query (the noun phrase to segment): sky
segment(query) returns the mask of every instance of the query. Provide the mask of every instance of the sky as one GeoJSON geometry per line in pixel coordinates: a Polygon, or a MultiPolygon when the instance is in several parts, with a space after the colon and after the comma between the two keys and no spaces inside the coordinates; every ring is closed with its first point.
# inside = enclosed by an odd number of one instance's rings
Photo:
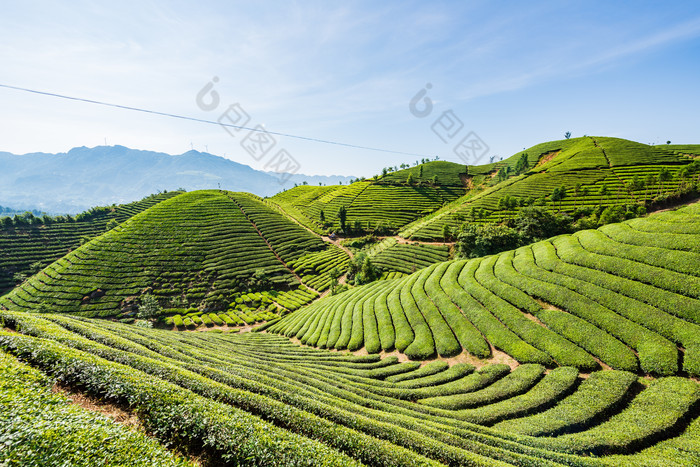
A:
{"type": "Polygon", "coordinates": [[[487,1],[162,1],[64,1],[4,1],[0,22],[0,85],[8,85],[207,120],[243,124],[273,132],[383,150],[379,151],[273,135],[274,147],[268,135],[196,122],[0,88],[0,152],[67,152],[71,147],[113,145],[178,154],[196,148],[263,170],[283,151],[295,164],[292,170],[308,174],[371,176],[384,168],[429,157],[463,163],[479,163],[513,154],[538,143],[564,138],[564,133],[621,137],[645,143],[700,143],[699,118],[700,90],[700,2],[586,1],[527,2],[487,1]],[[480,143],[469,151],[454,151],[462,141],[480,143]]]}

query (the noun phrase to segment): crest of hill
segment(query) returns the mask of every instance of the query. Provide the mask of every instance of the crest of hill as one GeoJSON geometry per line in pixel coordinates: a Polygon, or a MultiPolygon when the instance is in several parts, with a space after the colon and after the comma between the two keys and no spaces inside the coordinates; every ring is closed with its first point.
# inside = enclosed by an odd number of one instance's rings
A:
{"type": "Polygon", "coordinates": [[[536,203],[558,211],[573,212],[576,208],[632,204],[645,204],[654,202],[654,198],[686,189],[689,181],[680,176],[682,167],[692,163],[693,159],[672,148],[647,145],[617,138],[603,137],[582,137],[539,144],[496,163],[480,166],[469,166],[467,180],[469,188],[466,195],[433,213],[407,225],[400,231],[400,236],[421,240],[437,240],[443,238],[446,227],[455,232],[466,219],[473,222],[500,222],[515,215],[521,207],[536,203]],[[563,187],[567,190],[563,199],[553,199],[552,192],[563,187]],[[662,172],[668,172],[669,178],[660,182],[658,178],[662,172]]]}
{"type": "Polygon", "coordinates": [[[273,196],[269,200],[308,228],[320,234],[327,230],[335,230],[340,228],[339,210],[342,206],[347,210],[347,224],[355,234],[370,233],[386,234],[395,232],[403,226],[432,212],[462,196],[465,192],[465,185],[463,179],[466,175],[466,166],[450,162],[440,161],[432,161],[418,166],[389,173],[383,176],[355,182],[347,186],[318,186],[302,185],[273,196]]]}
{"type": "MultiPolygon", "coordinates": [[[[250,277],[260,270],[269,278],[269,288],[286,289],[299,284],[299,278],[288,264],[328,249],[329,244],[263,203],[259,198],[249,194],[212,190],[185,193],[166,200],[130,218],[113,229],[93,239],[47,267],[1,298],[0,305],[12,309],[26,310],[44,305],[61,312],[79,313],[88,316],[111,316],[131,311],[136,300],[142,293],[151,293],[165,305],[172,301],[213,309],[224,309],[228,304],[227,299],[236,291],[247,290],[250,277]]],[[[307,276],[312,279],[316,273],[313,266],[307,276]]]]}
{"type": "Polygon", "coordinates": [[[550,366],[574,366],[583,371],[591,371],[603,365],[617,369],[656,375],[690,374],[700,376],[700,203],[682,209],[557,237],[488,257],[437,263],[404,278],[373,283],[318,301],[270,326],[268,331],[299,339],[302,343],[320,348],[357,350],[364,348],[371,354],[397,350],[416,360],[455,356],[465,351],[477,358],[489,361],[496,349],[507,354],[520,363],[535,363],[550,366]]]}
{"type": "Polygon", "coordinates": [[[464,189],[455,187],[399,185],[377,183],[370,181],[360,181],[347,186],[318,187],[304,186],[297,187],[270,198],[270,202],[274,203],[295,219],[317,233],[323,233],[324,229],[339,229],[341,225],[339,213],[341,207],[345,207],[347,213],[346,224],[357,234],[372,232],[388,234],[396,231],[402,226],[436,210],[457,198],[464,193],[464,189]]]}

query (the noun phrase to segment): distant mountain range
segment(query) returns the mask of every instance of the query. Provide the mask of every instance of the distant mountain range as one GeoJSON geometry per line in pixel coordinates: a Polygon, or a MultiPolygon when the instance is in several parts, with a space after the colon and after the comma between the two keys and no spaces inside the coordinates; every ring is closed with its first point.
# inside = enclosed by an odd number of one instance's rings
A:
{"type": "Polygon", "coordinates": [[[282,184],[279,174],[255,170],[249,166],[207,153],[192,151],[179,155],[132,149],[122,146],[99,146],[93,148],[81,147],[59,154],[36,153],[17,155],[0,151],[0,205],[9,206],[16,210],[35,209],[52,213],[76,213],[97,205],[130,202],[160,190],[174,190],[178,188],[189,190],[218,188],[236,191],[244,191],[268,197],[304,181],[313,185],[346,183],[354,177],[346,176],[316,176],[295,174],[282,184]]]}

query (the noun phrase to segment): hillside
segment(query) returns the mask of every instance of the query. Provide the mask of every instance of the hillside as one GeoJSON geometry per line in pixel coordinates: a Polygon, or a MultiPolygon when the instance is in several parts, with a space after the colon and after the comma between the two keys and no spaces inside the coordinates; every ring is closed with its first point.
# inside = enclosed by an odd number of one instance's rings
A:
{"type": "Polygon", "coordinates": [[[692,163],[693,159],[672,146],[654,147],[622,139],[605,137],[583,137],[539,144],[497,163],[481,166],[469,166],[466,184],[471,188],[465,196],[432,214],[405,226],[400,233],[402,237],[424,240],[443,239],[446,225],[454,232],[465,220],[472,222],[498,222],[515,215],[520,208],[532,204],[546,206],[551,210],[572,213],[577,209],[601,206],[649,204],[685,189],[694,175],[683,172],[682,168],[692,163]],[[563,187],[556,199],[553,193],[563,187]]]}
{"type": "MultiPolygon", "coordinates": [[[[18,209],[36,209],[49,212],[77,213],[93,206],[125,203],[142,198],[160,190],[173,190],[224,189],[249,192],[261,196],[268,196],[305,181],[313,185],[343,183],[351,180],[352,176],[311,176],[300,174],[293,174],[281,179],[278,174],[255,170],[249,166],[223,157],[192,150],[179,155],[133,149],[122,146],[100,146],[92,148],[82,147],[72,149],[66,153],[53,154],[37,153],[18,155],[0,151],[0,204],[18,209]]],[[[253,162],[245,153],[242,160],[253,162]]]]}
{"type": "Polygon", "coordinates": [[[653,466],[700,465],[700,203],[543,240],[490,256],[454,260],[455,246],[429,233],[448,223],[499,221],[516,215],[521,206],[502,201],[511,197],[534,198],[563,183],[582,183],[579,194],[542,201],[548,210],[573,212],[577,207],[651,202],[694,185],[693,146],[652,147],[617,139],[595,137],[545,143],[488,166],[471,167],[435,161],[344,186],[300,186],[269,199],[223,189],[161,194],[134,204],[87,212],[81,221],[11,227],[4,247],[25,264],[32,258],[57,258],[70,243],[73,249],[0,298],[0,394],[6,410],[0,410],[0,464],[49,465],[61,463],[145,465],[458,466],[653,466]],[[370,258],[381,279],[331,296],[329,289],[350,282],[352,267],[365,272],[359,258],[370,258]],[[331,213],[346,207],[349,238],[335,239],[319,234],[340,227],[331,213]],[[382,223],[428,241],[384,235],[357,236],[382,223]],[[115,413],[135,424],[135,430],[94,413],[115,413]],[[658,181],[623,193],[646,173],[658,181]],[[486,214],[472,218],[475,205],[486,214]],[[600,188],[594,196],[582,192],[600,188]]]}
{"type": "Polygon", "coordinates": [[[130,217],[164,200],[176,195],[181,192],[168,192],[149,196],[140,201],[122,205],[93,208],[70,219],[64,216],[55,218],[34,216],[26,217],[23,213],[12,222],[0,222],[0,293],[16,285],[14,274],[30,275],[38,271],[32,269],[32,264],[40,269],[78,247],[81,243],[105,232],[115,222],[121,223],[130,217]]]}
{"type": "MultiPolygon", "coordinates": [[[[35,315],[0,310],[0,318],[10,330],[0,331],[0,348],[85,394],[134,410],[158,442],[189,453],[203,464],[345,466],[477,465],[490,466],[522,465],[585,466],[695,465],[700,457],[700,384],[687,378],[667,377],[649,380],[627,371],[611,370],[582,375],[575,367],[562,366],[549,371],[541,364],[523,364],[513,369],[498,363],[477,367],[468,363],[449,364],[438,361],[421,366],[418,362],[400,363],[396,357],[360,356],[300,347],[283,338],[264,334],[176,333],[62,315],[35,315]]],[[[38,454],[79,451],[103,460],[105,448],[73,438],[47,437],[53,441],[38,454]]],[[[31,459],[27,441],[46,439],[51,425],[38,425],[21,437],[8,437],[6,443],[17,460],[31,459]]],[[[133,438],[123,440],[122,446],[137,459],[158,453],[158,448],[133,438]]],[[[0,369],[17,367],[17,361],[0,354],[0,369]]],[[[26,414],[30,401],[13,397],[16,408],[26,414]]],[[[159,457],[166,466],[174,461],[165,453],[159,457]]],[[[59,413],[56,418],[69,427],[67,417],[59,413]]]]}
{"type": "Polygon", "coordinates": [[[47,267],[0,299],[0,305],[15,309],[31,309],[43,304],[56,311],[105,316],[131,312],[142,294],[152,294],[165,307],[195,307],[201,305],[210,310],[226,310],[237,294],[256,287],[262,290],[286,290],[300,286],[299,276],[288,265],[303,260],[303,281],[322,291],[330,285],[327,270],[348,260],[345,254],[265,205],[254,195],[221,191],[197,191],[178,195],[155,205],[81,246],[47,267]],[[260,284],[252,285],[250,281],[257,273],[260,284]]]}
{"type": "Polygon", "coordinates": [[[455,356],[465,351],[487,362],[497,349],[521,363],[574,366],[584,371],[610,367],[615,369],[659,375],[688,374],[700,376],[700,204],[686,208],[558,237],[489,257],[438,263],[402,279],[374,283],[317,302],[269,327],[268,331],[299,339],[302,343],[323,348],[357,350],[364,347],[369,353],[397,350],[416,360],[455,356]]]}
{"type": "Polygon", "coordinates": [[[453,201],[465,193],[465,186],[462,179],[466,171],[466,166],[449,162],[433,161],[408,169],[399,170],[374,179],[359,181],[347,186],[299,186],[271,197],[269,201],[279,207],[302,224],[319,233],[326,229],[336,230],[341,228],[339,213],[341,207],[347,208],[347,228],[357,234],[368,232],[388,233],[396,231],[403,226],[432,212],[453,201]]]}

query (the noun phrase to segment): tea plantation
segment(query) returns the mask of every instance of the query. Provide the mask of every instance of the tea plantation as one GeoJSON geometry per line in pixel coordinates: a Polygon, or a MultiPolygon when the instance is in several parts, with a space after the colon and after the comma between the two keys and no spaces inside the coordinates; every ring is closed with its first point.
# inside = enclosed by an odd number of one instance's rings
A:
{"type": "Polygon", "coordinates": [[[371,284],[315,303],[271,326],[268,331],[299,339],[302,343],[323,348],[358,350],[363,347],[370,353],[397,350],[416,360],[454,356],[464,351],[481,358],[489,359],[495,347],[522,363],[573,366],[587,372],[604,367],[663,376],[678,374],[700,375],[700,205],[696,204],[683,209],[557,237],[496,255],[480,258],[437,263],[403,279],[371,284]]]}
{"type": "Polygon", "coordinates": [[[13,276],[18,273],[28,275],[33,274],[32,265],[36,264],[41,268],[58,259],[79,246],[81,242],[95,237],[105,232],[110,222],[123,222],[130,217],[164,200],[181,193],[179,192],[170,192],[149,196],[140,201],[122,205],[96,208],[68,219],[40,218],[33,217],[28,219],[22,218],[20,222],[2,223],[0,230],[0,292],[16,285],[13,276]]]}
{"type": "MultiPolygon", "coordinates": [[[[158,442],[213,462],[234,465],[571,465],[694,465],[700,458],[699,383],[672,375],[649,380],[625,370],[607,370],[584,375],[573,365],[553,368],[533,362],[512,368],[498,363],[484,365],[399,362],[396,357],[364,356],[299,347],[285,338],[253,333],[182,333],[140,328],[107,321],[48,314],[42,315],[1,311],[5,326],[18,332],[0,331],[0,348],[64,384],[81,388],[89,394],[135,410],[145,427],[158,442]]],[[[119,446],[140,448],[130,454],[144,462],[159,448],[133,435],[122,439],[119,446]]],[[[88,444],[83,448],[97,458],[111,446],[88,444]]],[[[27,449],[19,447],[11,453],[0,451],[4,459],[21,459],[27,449]]],[[[14,359],[3,357],[3,372],[13,371],[14,359]]],[[[31,431],[25,438],[41,440],[41,436],[31,431]]],[[[161,463],[176,462],[164,454],[161,463]]],[[[41,397],[39,387],[31,396],[41,397]]],[[[13,395],[16,405],[23,402],[13,395]]]]}
{"type": "Polygon", "coordinates": [[[554,211],[572,213],[578,208],[587,207],[642,204],[660,200],[685,192],[699,173],[683,171],[684,166],[690,167],[694,159],[687,153],[672,147],[654,147],[622,139],[603,137],[583,137],[537,145],[500,162],[484,166],[470,166],[468,183],[471,188],[464,197],[437,211],[402,228],[399,234],[406,238],[434,241],[443,239],[446,225],[454,231],[466,220],[473,222],[498,222],[515,215],[521,207],[532,204],[542,205],[554,211]],[[518,170],[518,162],[523,158],[529,162],[518,170]],[[558,198],[553,196],[554,191],[564,189],[558,198]]]}
{"type": "Polygon", "coordinates": [[[204,302],[208,308],[225,311],[233,301],[231,297],[235,292],[248,290],[250,277],[257,271],[262,271],[266,279],[259,287],[270,290],[296,288],[300,285],[298,276],[290,265],[303,260],[304,281],[323,290],[329,286],[327,264],[347,262],[347,256],[342,250],[334,249],[318,237],[269,207],[253,195],[214,191],[202,191],[182,194],[162,202],[135,216],[56,261],[0,299],[0,305],[13,309],[27,310],[43,306],[62,312],[78,313],[87,316],[112,316],[132,312],[140,296],[146,293],[153,294],[164,306],[179,307],[197,306],[204,302]],[[319,255],[326,252],[333,254],[331,260],[319,255]]]}
{"type": "Polygon", "coordinates": [[[0,297],[0,466],[30,465],[463,466],[700,466],[700,203],[696,202],[700,145],[649,146],[615,138],[585,137],[540,144],[507,159],[476,167],[438,161],[385,170],[383,175],[344,186],[299,186],[267,199],[245,193],[216,190],[161,194],[136,203],[95,210],[74,221],[5,226],[0,234],[0,287],[13,285],[6,278],[22,270],[31,276],[0,297]],[[497,222],[514,217],[530,203],[568,214],[586,206],[641,205],[668,210],[534,242],[489,256],[458,258],[461,247],[443,238],[464,223],[497,222]],[[135,427],[96,412],[124,412],[138,422],[135,427]]]}

